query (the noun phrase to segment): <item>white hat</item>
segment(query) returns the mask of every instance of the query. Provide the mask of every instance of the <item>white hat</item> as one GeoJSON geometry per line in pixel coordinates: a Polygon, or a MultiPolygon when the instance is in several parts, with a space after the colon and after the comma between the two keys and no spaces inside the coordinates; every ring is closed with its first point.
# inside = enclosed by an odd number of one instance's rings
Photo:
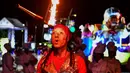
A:
{"type": "Polygon", "coordinates": [[[102,43],[98,44],[97,45],[94,50],[94,53],[103,53],[105,50],[106,45],[104,44],[100,44],[102,43]]]}

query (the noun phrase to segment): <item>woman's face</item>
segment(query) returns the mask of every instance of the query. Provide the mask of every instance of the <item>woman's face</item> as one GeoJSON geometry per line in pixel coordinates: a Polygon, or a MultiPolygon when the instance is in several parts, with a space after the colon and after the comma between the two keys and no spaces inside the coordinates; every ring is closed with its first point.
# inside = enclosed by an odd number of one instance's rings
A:
{"type": "Polygon", "coordinates": [[[62,28],[55,28],[52,33],[52,43],[55,48],[61,48],[67,45],[67,36],[65,32],[62,28]]]}

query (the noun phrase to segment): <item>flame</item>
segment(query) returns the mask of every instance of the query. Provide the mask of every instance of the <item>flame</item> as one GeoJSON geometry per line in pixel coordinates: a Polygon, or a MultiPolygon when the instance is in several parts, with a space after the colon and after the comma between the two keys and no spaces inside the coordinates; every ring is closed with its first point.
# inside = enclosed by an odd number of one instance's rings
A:
{"type": "Polygon", "coordinates": [[[56,8],[58,3],[59,5],[59,0],[51,0],[52,4],[52,6],[50,10],[51,10],[49,22],[48,20],[48,24],[55,25],[56,20],[55,16],[56,18],[56,8]]]}

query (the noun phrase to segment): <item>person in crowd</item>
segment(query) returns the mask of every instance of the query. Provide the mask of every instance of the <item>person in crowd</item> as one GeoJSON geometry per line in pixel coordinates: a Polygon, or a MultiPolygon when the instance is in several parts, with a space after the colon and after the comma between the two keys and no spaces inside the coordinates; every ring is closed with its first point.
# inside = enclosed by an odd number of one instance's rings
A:
{"type": "Polygon", "coordinates": [[[74,51],[78,54],[85,59],[86,59],[86,57],[83,51],[85,50],[86,46],[86,44],[83,44],[83,40],[81,38],[81,31],[80,30],[76,30],[76,32],[74,32],[72,36],[72,40],[69,42],[73,42],[74,46],[75,45],[74,49],[75,47],[74,51]]]}
{"type": "Polygon", "coordinates": [[[76,53],[78,54],[86,60],[86,56],[85,56],[84,52],[83,52],[86,47],[86,45],[84,44],[80,44],[82,45],[77,47],[82,49],[77,50],[76,53]]]}
{"type": "Polygon", "coordinates": [[[22,56],[21,55],[21,59],[22,63],[21,61],[23,68],[23,72],[26,73],[35,73],[36,72],[35,65],[37,63],[37,59],[36,58],[29,50],[29,48],[24,48],[24,52],[22,56]]]}
{"type": "Polygon", "coordinates": [[[108,67],[111,69],[112,73],[121,73],[121,66],[119,65],[121,65],[119,61],[120,60],[118,60],[115,58],[117,49],[117,47],[116,47],[114,42],[110,42],[107,44],[108,54],[109,55],[108,58],[106,60],[108,64],[108,67]]]}
{"type": "Polygon", "coordinates": [[[4,44],[4,46],[7,51],[8,52],[4,54],[2,58],[2,70],[3,68],[2,73],[14,73],[13,63],[14,61],[13,57],[11,55],[11,45],[9,43],[5,43],[7,44],[4,44]]]}
{"type": "Polygon", "coordinates": [[[23,63],[22,64],[23,61],[22,60],[24,59],[23,54],[24,53],[21,47],[17,47],[15,50],[15,56],[16,54],[15,58],[16,70],[16,72],[22,72],[23,68],[23,65],[22,67],[23,63]]]}
{"type": "Polygon", "coordinates": [[[107,68],[107,63],[104,59],[104,54],[103,54],[105,50],[106,45],[104,44],[98,43],[94,50],[93,55],[93,62],[89,64],[89,68],[91,72],[92,73],[110,73],[108,66],[107,68]]]}
{"type": "Polygon", "coordinates": [[[56,25],[55,25],[53,30],[52,33],[52,40],[53,48],[49,51],[47,55],[42,57],[38,64],[37,69],[37,73],[87,73],[86,65],[84,59],[80,56],[79,56],[71,51],[72,50],[67,50],[70,49],[66,46],[70,45],[68,43],[71,37],[71,34],[67,26],[66,26],[62,24],[58,24],[56,25]]]}
{"type": "MultiPolygon", "coordinates": [[[[81,38],[81,32],[78,28],[75,33],[74,31],[73,38],[75,42],[75,53],[76,53],[84,59],[87,67],[87,73],[89,73],[88,64],[89,66],[90,61],[88,60],[88,56],[85,55],[84,51],[86,48],[88,43],[86,43],[84,44],[82,39],[81,38]]],[[[87,47],[87,49],[88,49],[88,48],[87,47]]]]}

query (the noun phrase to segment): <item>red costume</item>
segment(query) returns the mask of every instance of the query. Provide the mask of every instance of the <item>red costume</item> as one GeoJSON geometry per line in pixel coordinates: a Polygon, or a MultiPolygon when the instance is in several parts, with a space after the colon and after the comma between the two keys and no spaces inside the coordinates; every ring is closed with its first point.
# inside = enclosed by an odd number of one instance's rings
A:
{"type": "Polygon", "coordinates": [[[43,70],[44,68],[46,72],[47,69],[48,71],[47,72],[53,73],[57,73],[58,71],[58,73],[62,72],[66,72],[79,73],[87,73],[86,65],[84,59],[81,57],[77,55],[74,55],[75,59],[74,60],[75,64],[74,62],[74,67],[73,69],[70,65],[70,55],[63,57],[62,58],[54,56],[54,53],[52,52],[49,57],[46,64],[43,64],[44,61],[46,57],[44,56],[45,57],[41,57],[43,58],[39,61],[37,69],[37,73],[44,73],[43,70]]]}
{"type": "Polygon", "coordinates": [[[54,48],[45,56],[42,57],[38,64],[37,71],[37,73],[49,73],[47,72],[52,73],[65,73],[63,72],[68,73],[87,73],[87,71],[85,70],[87,70],[85,62],[83,58],[79,56],[74,53],[67,51],[67,44],[70,39],[71,38],[69,29],[65,25],[59,24],[57,24],[54,28],[52,34],[52,43],[54,48]]]}

